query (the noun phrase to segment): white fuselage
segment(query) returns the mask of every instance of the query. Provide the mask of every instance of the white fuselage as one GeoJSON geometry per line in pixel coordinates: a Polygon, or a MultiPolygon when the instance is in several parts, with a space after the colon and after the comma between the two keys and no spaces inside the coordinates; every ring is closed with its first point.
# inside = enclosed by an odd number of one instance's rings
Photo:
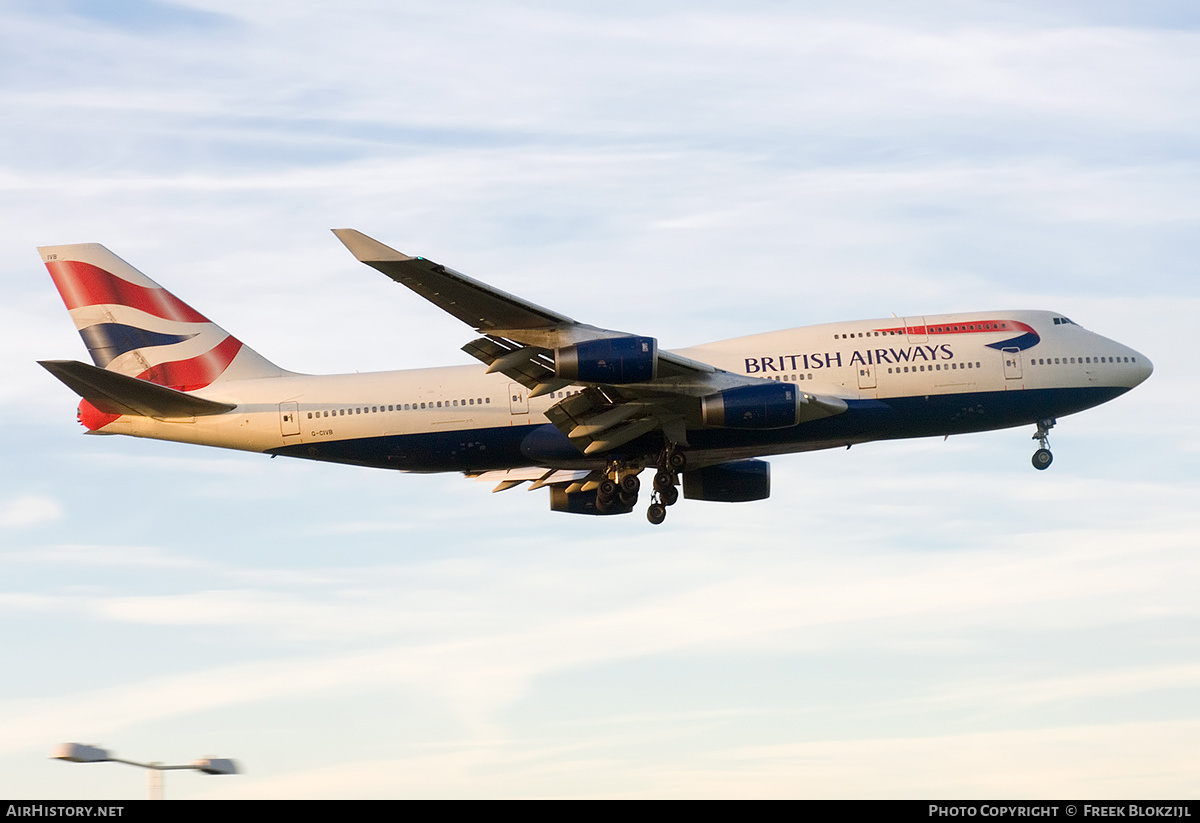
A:
{"type": "MultiPolygon", "coordinates": [[[[679,354],[737,374],[796,384],[800,390],[852,400],[878,401],[949,396],[1023,392],[1048,399],[1046,411],[1012,412],[1017,416],[1066,414],[1106,400],[1142,382],[1153,369],[1147,358],[1128,347],[1084,329],[1049,311],[1001,311],[824,324],[749,336],[678,350],[679,354]],[[1079,391],[1079,399],[1055,409],[1051,398],[1079,391]],[[1000,349],[989,346],[1022,336],[1020,326],[1031,330],[1017,344],[1000,349]]],[[[574,390],[570,388],[531,400],[528,389],[500,374],[486,374],[482,365],[322,376],[285,373],[279,377],[222,381],[196,394],[237,407],[225,414],[183,419],[156,419],[124,415],[99,431],[261,452],[283,449],[282,453],[328,459],[327,445],[417,436],[461,435],[463,447],[485,455],[487,439],[470,439],[472,433],[546,424],[545,410],[574,390]]],[[[759,448],[741,441],[738,453],[777,453],[833,445],[822,440],[818,446],[776,436],[759,448]]],[[[912,429],[901,428],[844,437],[846,442],[931,433],[926,421],[912,429]]],[[[458,470],[471,462],[423,466],[413,457],[392,467],[410,470],[458,470]]],[[[998,416],[973,426],[947,425],[947,433],[1016,424],[998,416]]],[[[504,458],[494,452],[480,462],[488,466],[529,464],[517,454],[504,458]]],[[[392,465],[355,458],[349,462],[392,465]]]]}

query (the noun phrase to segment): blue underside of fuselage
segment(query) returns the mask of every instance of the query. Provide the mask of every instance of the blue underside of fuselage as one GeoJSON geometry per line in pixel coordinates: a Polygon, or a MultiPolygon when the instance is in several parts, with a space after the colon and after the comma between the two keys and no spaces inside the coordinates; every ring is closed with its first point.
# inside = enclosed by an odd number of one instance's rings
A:
{"type": "MultiPolygon", "coordinates": [[[[724,429],[689,430],[690,450],[759,450],[766,455],[874,441],[978,432],[1036,423],[1040,419],[1061,417],[1104,403],[1129,390],[1125,387],[1089,387],[1022,390],[904,397],[884,400],[847,400],[848,410],[841,414],[783,429],[756,431],[724,429]]],[[[612,459],[636,459],[657,453],[663,446],[661,433],[650,434],[603,455],[583,456],[547,422],[527,425],[383,436],[290,445],[271,449],[267,453],[333,462],[417,472],[484,471],[535,465],[564,465],[577,458],[581,463],[612,459]],[[541,441],[539,447],[531,450],[530,443],[541,441]],[[536,438],[526,439],[543,427],[536,438]]]]}

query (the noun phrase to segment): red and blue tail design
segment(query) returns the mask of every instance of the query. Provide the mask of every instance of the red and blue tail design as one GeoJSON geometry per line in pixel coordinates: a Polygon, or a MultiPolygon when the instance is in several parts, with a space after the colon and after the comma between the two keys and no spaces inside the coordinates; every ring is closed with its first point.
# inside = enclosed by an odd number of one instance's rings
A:
{"type": "Polygon", "coordinates": [[[223,379],[277,376],[281,371],[207,318],[99,244],[82,244],[40,248],[43,259],[96,366],[186,392],[204,388],[223,379]]]}
{"type": "Polygon", "coordinates": [[[100,244],[79,244],[38,249],[74,322],[97,367],[184,392],[194,391],[228,380],[279,376],[284,372],[100,244]]]}

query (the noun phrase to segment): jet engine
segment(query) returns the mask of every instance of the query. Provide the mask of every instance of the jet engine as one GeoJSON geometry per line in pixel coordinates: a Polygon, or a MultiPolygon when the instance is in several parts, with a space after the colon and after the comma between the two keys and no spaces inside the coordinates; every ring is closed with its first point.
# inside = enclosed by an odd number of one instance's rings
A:
{"type": "Polygon", "coordinates": [[[769,498],[770,492],[770,464],[764,460],[749,459],[719,464],[698,469],[688,469],[682,475],[683,497],[690,499],[724,502],[747,502],[769,498]]]}
{"type": "Polygon", "coordinates": [[[555,371],[556,377],[574,382],[593,383],[626,384],[654,381],[657,373],[657,340],[651,337],[620,337],[586,341],[555,350],[555,371]]]}
{"type": "Polygon", "coordinates": [[[632,511],[632,504],[626,504],[617,499],[612,502],[609,507],[603,510],[597,507],[597,491],[593,489],[589,491],[570,492],[553,485],[550,489],[550,507],[552,511],[592,515],[626,514],[632,511]]]}
{"type": "Polygon", "coordinates": [[[734,388],[701,398],[701,415],[704,425],[717,428],[742,429],[774,429],[790,427],[800,422],[801,394],[795,386],[787,383],[768,382],[762,384],[734,388]]]}

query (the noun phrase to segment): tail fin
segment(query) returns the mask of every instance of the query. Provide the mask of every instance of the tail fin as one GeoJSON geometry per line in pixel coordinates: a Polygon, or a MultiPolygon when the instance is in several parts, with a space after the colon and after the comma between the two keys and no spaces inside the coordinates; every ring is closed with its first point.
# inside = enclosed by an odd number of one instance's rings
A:
{"type": "Polygon", "coordinates": [[[75,324],[97,367],[187,393],[227,380],[279,376],[286,373],[99,244],[78,244],[38,248],[75,324]]]}

